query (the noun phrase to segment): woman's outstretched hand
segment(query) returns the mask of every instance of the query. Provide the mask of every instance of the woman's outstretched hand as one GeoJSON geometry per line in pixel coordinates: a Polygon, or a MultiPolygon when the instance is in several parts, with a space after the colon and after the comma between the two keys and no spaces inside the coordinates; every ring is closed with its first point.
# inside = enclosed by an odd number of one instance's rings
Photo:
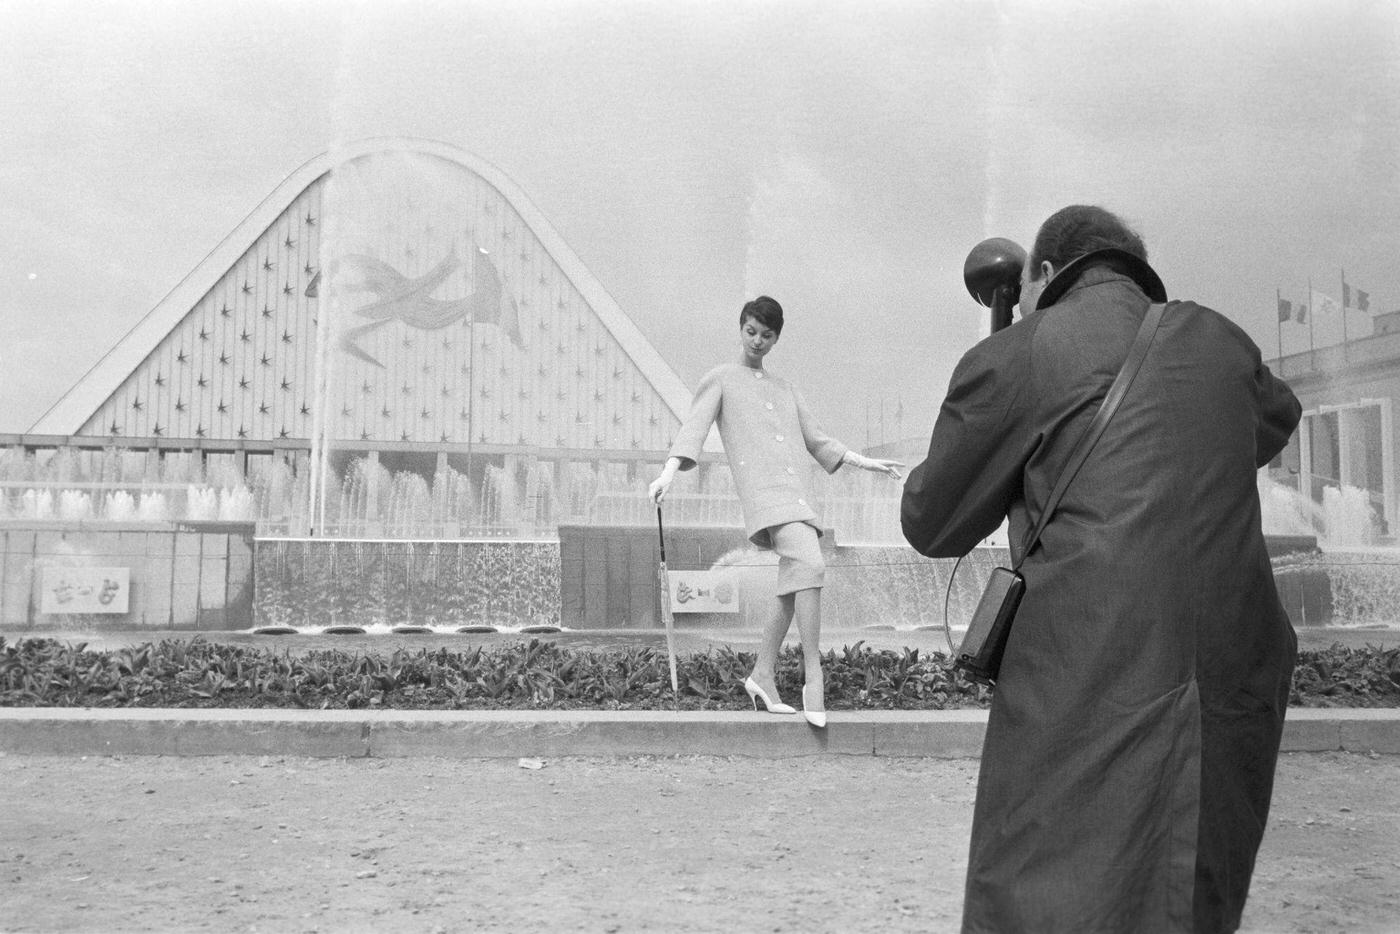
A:
{"type": "Polygon", "coordinates": [[[870,458],[852,451],[847,450],[844,461],[858,468],[879,473],[883,473],[896,480],[902,479],[902,470],[904,463],[895,460],[879,458],[870,458]]]}

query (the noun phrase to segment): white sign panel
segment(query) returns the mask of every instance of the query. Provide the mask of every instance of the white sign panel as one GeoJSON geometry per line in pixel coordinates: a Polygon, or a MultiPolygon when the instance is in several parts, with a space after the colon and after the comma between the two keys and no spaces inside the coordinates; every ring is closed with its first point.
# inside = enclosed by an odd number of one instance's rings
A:
{"type": "Polygon", "coordinates": [[[40,612],[47,614],[100,613],[105,614],[126,614],[129,609],[130,583],[130,569],[125,567],[115,568],[83,567],[50,567],[43,568],[40,612]]]}
{"type": "Polygon", "coordinates": [[[668,569],[672,613],[739,613],[739,590],[731,574],[721,570],[691,570],[677,571],[668,569]]]}

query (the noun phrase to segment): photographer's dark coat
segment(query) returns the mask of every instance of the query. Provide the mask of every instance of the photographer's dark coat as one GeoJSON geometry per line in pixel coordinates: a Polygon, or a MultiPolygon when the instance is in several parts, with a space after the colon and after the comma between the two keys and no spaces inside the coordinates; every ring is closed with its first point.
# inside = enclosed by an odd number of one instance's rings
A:
{"type": "MultiPolygon", "coordinates": [[[[1022,568],[1027,585],[993,697],[975,808],[964,914],[965,932],[1232,932],[1238,925],[1267,814],[1296,646],[1295,633],[1279,601],[1260,525],[1256,471],[1282,449],[1301,416],[1297,399],[1261,362],[1258,349],[1242,330],[1212,310],[1185,301],[1169,304],[1142,371],[1022,568]]],[[[1064,268],[1047,287],[1036,312],[974,346],[959,363],[933,432],[927,459],[907,479],[902,508],[904,535],[925,556],[965,555],[1009,516],[1011,542],[1020,542],[1118,371],[1160,281],[1145,263],[1115,252],[1085,256],[1064,268]]]]}

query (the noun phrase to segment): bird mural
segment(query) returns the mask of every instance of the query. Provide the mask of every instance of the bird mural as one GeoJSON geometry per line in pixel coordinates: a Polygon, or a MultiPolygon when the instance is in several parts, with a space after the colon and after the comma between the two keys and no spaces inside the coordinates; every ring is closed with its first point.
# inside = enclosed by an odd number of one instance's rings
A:
{"type": "MultiPolygon", "coordinates": [[[[396,319],[418,330],[440,330],[462,320],[498,326],[516,347],[524,349],[523,339],[519,324],[519,310],[514,299],[506,294],[500,278],[486,250],[476,247],[472,256],[473,291],[461,299],[438,299],[431,295],[462,265],[454,247],[431,269],[419,277],[409,277],[382,260],[362,254],[349,254],[334,262],[330,276],[338,287],[348,292],[369,292],[374,298],[354,309],[354,315],[371,319],[368,323],[349,328],[339,337],[338,346],[345,352],[382,369],[384,365],[358,345],[358,339],[396,319]]],[[[306,293],[313,296],[319,283],[313,280],[306,293]]]]}

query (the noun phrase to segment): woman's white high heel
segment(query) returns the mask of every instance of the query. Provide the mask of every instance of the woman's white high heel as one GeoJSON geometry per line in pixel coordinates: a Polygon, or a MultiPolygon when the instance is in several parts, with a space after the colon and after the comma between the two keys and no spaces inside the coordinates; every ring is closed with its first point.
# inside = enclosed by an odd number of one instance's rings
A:
{"type": "Polygon", "coordinates": [[[809,690],[815,685],[803,684],[803,715],[812,726],[819,728],[826,728],[826,713],[824,709],[824,699],[820,691],[816,692],[817,704],[813,704],[809,690]]]}
{"type": "Polygon", "coordinates": [[[744,683],[744,688],[751,700],[756,712],[758,708],[758,702],[760,698],[768,712],[778,714],[793,714],[797,711],[789,705],[771,700],[767,693],[749,676],[744,683]]]}

